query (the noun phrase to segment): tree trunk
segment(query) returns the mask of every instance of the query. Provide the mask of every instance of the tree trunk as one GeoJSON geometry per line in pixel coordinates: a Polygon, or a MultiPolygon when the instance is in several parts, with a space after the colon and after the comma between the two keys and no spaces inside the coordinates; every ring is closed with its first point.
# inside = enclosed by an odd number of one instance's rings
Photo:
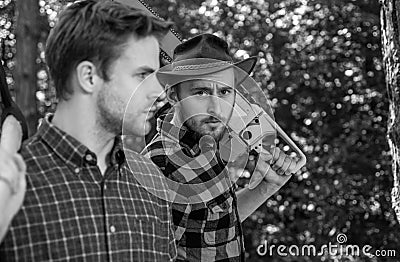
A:
{"type": "Polygon", "coordinates": [[[40,34],[39,19],[39,9],[38,0],[16,0],[16,13],[17,17],[16,36],[16,66],[14,74],[16,88],[16,100],[28,122],[29,134],[35,133],[38,119],[39,117],[37,107],[36,90],[37,92],[37,65],[36,61],[38,54],[38,50],[37,46],[40,34]]]}
{"type": "Polygon", "coordinates": [[[384,64],[386,75],[386,79],[389,101],[390,103],[389,108],[388,137],[388,141],[393,159],[392,168],[394,179],[394,186],[392,190],[392,206],[394,209],[398,220],[400,223],[400,177],[399,173],[400,161],[400,59],[400,36],[399,32],[400,24],[400,1],[396,0],[381,0],[382,5],[381,14],[382,37],[384,64]]]}

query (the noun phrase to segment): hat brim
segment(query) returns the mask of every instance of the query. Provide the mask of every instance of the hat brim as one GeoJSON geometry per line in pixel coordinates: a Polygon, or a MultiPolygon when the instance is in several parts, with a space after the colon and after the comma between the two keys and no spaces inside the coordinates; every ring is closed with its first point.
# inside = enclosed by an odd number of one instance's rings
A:
{"type": "Polygon", "coordinates": [[[251,57],[236,63],[230,63],[219,60],[212,59],[206,58],[201,58],[189,59],[176,62],[167,65],[161,68],[156,72],[156,76],[161,85],[165,87],[169,87],[188,80],[195,79],[207,79],[207,75],[225,70],[229,68],[234,68],[235,80],[236,85],[244,80],[253,70],[257,62],[257,57],[251,57]],[[198,68],[194,67],[199,64],[202,65],[206,65],[219,64],[218,66],[209,66],[211,67],[203,66],[199,66],[198,68]],[[174,70],[178,67],[184,68],[184,69],[180,70],[174,70]],[[185,71],[185,67],[189,69],[186,70],[185,71]]]}

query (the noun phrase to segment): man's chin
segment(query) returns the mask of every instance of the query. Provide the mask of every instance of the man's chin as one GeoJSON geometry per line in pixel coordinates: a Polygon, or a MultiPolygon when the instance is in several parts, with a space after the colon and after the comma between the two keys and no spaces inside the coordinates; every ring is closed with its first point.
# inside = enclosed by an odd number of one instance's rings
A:
{"type": "Polygon", "coordinates": [[[214,138],[216,142],[219,142],[223,137],[224,133],[222,131],[221,133],[213,134],[212,137],[214,138]]]}
{"type": "Polygon", "coordinates": [[[123,131],[123,135],[132,135],[142,137],[146,136],[151,130],[151,124],[149,121],[145,121],[145,124],[134,125],[130,125],[126,123],[124,124],[123,131]]]}
{"type": "Polygon", "coordinates": [[[209,135],[209,136],[213,137],[216,142],[218,142],[222,139],[226,129],[224,128],[222,128],[222,130],[206,131],[201,133],[201,136],[209,135]]]}
{"type": "Polygon", "coordinates": [[[226,128],[224,124],[220,122],[216,123],[211,123],[211,124],[206,122],[194,123],[190,121],[186,121],[184,124],[188,129],[195,133],[195,135],[194,139],[198,140],[202,137],[206,135],[213,137],[216,142],[219,142],[222,138],[226,130],[226,128]]]}

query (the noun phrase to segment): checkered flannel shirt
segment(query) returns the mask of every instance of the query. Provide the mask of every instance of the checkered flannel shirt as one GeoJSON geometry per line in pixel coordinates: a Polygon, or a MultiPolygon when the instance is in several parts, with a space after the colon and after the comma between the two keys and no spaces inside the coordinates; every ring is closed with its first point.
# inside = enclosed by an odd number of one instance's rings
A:
{"type": "Polygon", "coordinates": [[[21,152],[27,164],[27,189],[24,202],[21,209],[11,223],[9,230],[0,248],[0,261],[131,261],[172,261],[177,255],[169,203],[149,193],[136,181],[135,176],[150,176],[155,180],[163,176],[157,167],[148,159],[139,154],[130,153],[130,166],[136,167],[132,171],[128,168],[122,148],[121,138],[117,138],[109,157],[109,166],[103,176],[97,165],[96,155],[76,140],[53,125],[46,119],[42,124],[36,135],[28,140],[21,152]]]}
{"type": "MultiPolygon", "coordinates": [[[[234,187],[232,186],[227,190],[205,203],[189,204],[173,203],[172,208],[173,219],[178,248],[178,261],[244,261],[244,248],[242,231],[237,209],[237,202],[234,187]]],[[[205,182],[220,174],[227,176],[227,168],[217,156],[210,160],[209,164],[200,168],[191,169],[172,160],[182,154],[194,158],[200,151],[198,141],[195,141],[192,131],[180,129],[171,123],[172,113],[157,119],[157,134],[142,153],[158,165],[166,177],[177,182],[189,184],[197,184],[205,182]]],[[[210,192],[201,192],[205,196],[210,195],[210,192]]]]}

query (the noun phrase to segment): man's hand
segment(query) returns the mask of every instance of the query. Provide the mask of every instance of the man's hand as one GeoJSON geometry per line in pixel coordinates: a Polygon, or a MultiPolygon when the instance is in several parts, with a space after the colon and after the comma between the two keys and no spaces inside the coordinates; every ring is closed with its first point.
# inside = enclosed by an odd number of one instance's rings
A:
{"type": "Polygon", "coordinates": [[[241,190],[236,193],[238,201],[238,210],[241,221],[243,221],[268,199],[274,194],[291,178],[292,174],[296,173],[302,166],[297,159],[288,156],[278,148],[272,147],[272,154],[265,150],[264,150],[258,155],[257,164],[254,170],[248,187],[241,190]]]}
{"type": "Polygon", "coordinates": [[[257,164],[251,178],[249,185],[250,190],[254,189],[260,185],[261,193],[266,194],[271,192],[271,190],[276,192],[279,189],[291,178],[292,174],[296,173],[301,167],[296,159],[288,156],[277,147],[271,147],[272,151],[273,151],[271,155],[267,150],[262,150],[258,157],[257,164]]]}
{"type": "Polygon", "coordinates": [[[0,241],[3,238],[12,219],[21,207],[24,198],[26,187],[26,178],[25,180],[26,167],[25,163],[21,156],[17,152],[20,148],[22,137],[22,129],[19,122],[12,116],[8,116],[4,122],[2,129],[0,143],[0,211],[1,209],[0,218],[0,241]]]}

